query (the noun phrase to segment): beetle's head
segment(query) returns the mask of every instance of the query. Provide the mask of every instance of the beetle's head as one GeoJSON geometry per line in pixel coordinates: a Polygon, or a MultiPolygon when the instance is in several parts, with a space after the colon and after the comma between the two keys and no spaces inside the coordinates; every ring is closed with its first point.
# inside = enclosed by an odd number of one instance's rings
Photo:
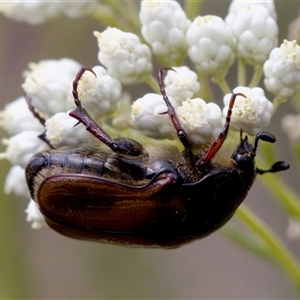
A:
{"type": "Polygon", "coordinates": [[[276,141],[276,138],[270,133],[262,131],[257,134],[255,138],[254,144],[252,146],[248,141],[248,137],[241,138],[241,142],[240,143],[234,152],[231,158],[235,161],[237,169],[238,169],[243,180],[246,186],[250,188],[257,174],[272,173],[281,171],[285,170],[289,168],[289,164],[285,162],[281,162],[281,161],[274,163],[270,169],[264,170],[255,167],[255,158],[257,150],[258,145],[258,141],[261,140],[266,142],[273,143],[276,141]]]}

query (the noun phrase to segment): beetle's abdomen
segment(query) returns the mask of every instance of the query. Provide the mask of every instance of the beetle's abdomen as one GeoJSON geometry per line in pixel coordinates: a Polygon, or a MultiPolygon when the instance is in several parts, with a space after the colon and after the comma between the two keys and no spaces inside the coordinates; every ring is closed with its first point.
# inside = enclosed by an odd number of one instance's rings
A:
{"type": "Polygon", "coordinates": [[[128,160],[122,156],[118,156],[111,152],[87,149],[68,150],[63,148],[59,150],[50,150],[34,155],[26,169],[26,177],[27,183],[30,189],[31,196],[36,200],[36,194],[41,184],[45,179],[58,174],[81,174],[99,177],[117,181],[126,184],[140,185],[145,184],[144,180],[146,175],[146,169],[142,162],[135,158],[135,160],[128,160]]]}

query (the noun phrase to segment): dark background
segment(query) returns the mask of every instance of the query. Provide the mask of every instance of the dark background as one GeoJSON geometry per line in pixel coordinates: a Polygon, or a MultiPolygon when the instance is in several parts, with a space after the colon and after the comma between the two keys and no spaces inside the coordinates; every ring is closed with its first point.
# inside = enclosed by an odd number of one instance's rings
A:
{"type": "MultiPolygon", "coordinates": [[[[156,298],[183,299],[194,298],[219,299],[223,298],[240,299],[291,299],[296,297],[292,284],[280,268],[242,248],[218,232],[205,239],[175,250],[132,249],[78,241],[66,238],[50,230],[32,230],[27,222],[24,211],[28,203],[21,199],[5,195],[1,191],[0,213],[0,298],[7,299],[43,299],[132,298],[156,298]]],[[[97,65],[97,43],[92,33],[96,30],[102,30],[98,23],[88,18],[75,19],[59,18],[38,26],[14,22],[0,15],[0,95],[1,107],[22,95],[22,73],[27,67],[28,62],[37,62],[42,59],[70,57],[87,66],[97,65]]],[[[288,217],[257,180],[247,199],[247,205],[252,209],[278,234],[292,247],[295,254],[299,254],[299,248],[287,242],[285,236],[288,217]]],[[[297,16],[300,2],[290,1],[276,1],[280,34],[279,43],[287,36],[287,24],[297,16]]],[[[280,108],[271,125],[271,130],[278,138],[277,146],[280,158],[293,162],[285,145],[286,139],[282,134],[279,124],[282,114],[293,109],[288,104],[280,108]]],[[[207,1],[203,6],[202,14],[217,14],[224,18],[230,1],[207,1]]],[[[281,175],[293,186],[298,187],[298,174],[293,170],[281,175]]],[[[5,161],[1,161],[1,179],[0,186],[3,186],[9,164],[5,161]]]]}

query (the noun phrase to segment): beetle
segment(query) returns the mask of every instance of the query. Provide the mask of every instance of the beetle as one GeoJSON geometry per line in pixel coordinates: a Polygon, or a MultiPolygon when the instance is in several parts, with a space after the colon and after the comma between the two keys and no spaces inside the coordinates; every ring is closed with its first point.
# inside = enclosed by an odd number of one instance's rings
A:
{"type": "MultiPolygon", "coordinates": [[[[255,167],[255,158],[259,141],[274,143],[276,139],[272,134],[263,131],[256,134],[253,146],[241,132],[240,142],[226,164],[217,160],[215,157],[225,140],[228,133],[232,111],[236,97],[244,94],[232,94],[224,128],[212,144],[203,149],[198,149],[190,142],[189,137],[182,127],[166,94],[163,81],[166,69],[159,70],[159,86],[170,118],[179,139],[184,147],[183,152],[172,146],[161,145],[145,147],[135,140],[128,138],[111,138],[90,116],[82,106],[77,90],[80,79],[86,71],[94,72],[88,68],[82,68],[77,74],[73,82],[73,94],[76,107],[70,114],[100,141],[99,147],[91,149],[82,147],[77,149],[64,147],[57,149],[50,149],[34,155],[26,169],[26,179],[32,197],[38,204],[40,210],[49,226],[56,231],[66,236],[78,239],[128,246],[174,248],[207,236],[221,227],[233,216],[236,210],[246,197],[257,175],[289,169],[289,163],[278,161],[268,171],[255,167]]],[[[33,111],[34,107],[28,106],[33,111]]]]}

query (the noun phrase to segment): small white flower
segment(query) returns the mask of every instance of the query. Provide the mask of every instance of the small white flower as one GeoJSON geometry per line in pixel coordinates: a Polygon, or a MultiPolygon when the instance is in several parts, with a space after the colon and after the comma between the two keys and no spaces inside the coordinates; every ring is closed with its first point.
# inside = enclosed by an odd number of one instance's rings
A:
{"type": "Polygon", "coordinates": [[[259,5],[263,6],[268,9],[269,12],[272,17],[276,22],[277,18],[277,15],[275,5],[273,0],[267,0],[269,1],[263,0],[247,1],[236,0],[232,0],[228,9],[229,13],[233,13],[233,14],[237,13],[239,9],[246,7],[250,5],[259,5]]]}
{"type": "Polygon", "coordinates": [[[272,93],[276,96],[286,100],[291,97],[300,86],[300,48],[297,44],[295,40],[291,41],[284,40],[280,47],[273,49],[268,60],[264,63],[264,71],[265,79],[264,83],[268,91],[272,93]]]}
{"type": "Polygon", "coordinates": [[[281,124],[283,129],[287,135],[291,143],[298,145],[300,144],[300,115],[292,115],[290,114],[283,117],[282,122],[281,124]]]}
{"type": "Polygon", "coordinates": [[[57,148],[65,146],[76,146],[80,145],[91,146],[96,144],[100,142],[92,135],[92,134],[88,132],[83,124],[76,124],[79,122],[73,118],[67,113],[61,112],[63,113],[58,113],[53,116],[46,121],[45,125],[46,133],[46,137],[54,148],[57,148]]]}
{"type": "Polygon", "coordinates": [[[32,113],[28,108],[28,106],[24,97],[21,97],[9,103],[5,106],[3,111],[0,111],[0,127],[4,129],[8,133],[11,135],[14,135],[22,131],[27,130],[43,131],[44,129],[41,123],[34,117],[32,113]]]}
{"type": "Polygon", "coordinates": [[[36,25],[37,24],[43,23],[48,20],[55,17],[59,14],[59,8],[57,4],[53,1],[49,0],[50,1],[15,1],[12,0],[8,1],[0,1],[0,11],[6,16],[14,20],[36,25]]]}
{"type": "Polygon", "coordinates": [[[4,188],[4,193],[9,194],[13,193],[21,197],[25,197],[29,199],[30,195],[28,188],[25,177],[25,172],[24,168],[21,167],[17,165],[12,167],[11,168],[8,173],[6,178],[4,188]]]}
{"type": "Polygon", "coordinates": [[[146,41],[150,44],[154,54],[162,57],[167,60],[175,62],[180,59],[184,58],[187,48],[187,44],[185,38],[185,34],[191,22],[191,21],[187,19],[185,12],[177,1],[161,1],[143,0],[141,3],[141,7],[139,16],[142,26],[141,32],[146,41]]]}
{"type": "Polygon", "coordinates": [[[194,94],[198,92],[200,88],[200,83],[198,82],[198,78],[196,73],[185,66],[171,68],[175,71],[170,70],[165,77],[164,80],[166,94],[170,97],[172,97],[175,102],[179,105],[188,98],[193,98],[194,94]]]}
{"type": "MultiPolygon", "coordinates": [[[[176,133],[169,116],[166,112],[167,112],[167,108],[162,96],[154,93],[149,93],[138,99],[132,104],[132,117],[133,125],[139,130],[147,136],[152,138],[161,139],[172,139],[176,133]]],[[[173,100],[170,98],[168,99],[171,101],[173,100]]]]}
{"type": "MultiPolygon", "coordinates": [[[[242,96],[237,96],[235,100],[231,118],[231,128],[236,131],[242,130],[250,135],[254,135],[256,134],[269,124],[272,115],[273,105],[265,96],[263,89],[257,87],[253,88],[243,87],[238,87],[233,90],[234,94],[239,93],[245,94],[246,98],[242,96]]],[[[224,118],[227,114],[228,108],[230,100],[232,94],[226,94],[223,99],[225,107],[224,107],[223,112],[224,118]]]]}
{"type": "Polygon", "coordinates": [[[234,52],[235,46],[235,39],[231,30],[220,17],[209,15],[201,17],[201,15],[195,19],[189,28],[186,35],[187,42],[189,47],[188,52],[191,61],[196,64],[197,69],[205,74],[214,76],[221,74],[226,74],[230,66],[233,64],[235,56],[234,52]]]}
{"type": "Polygon", "coordinates": [[[271,17],[269,10],[265,7],[261,5],[255,5],[255,1],[254,3],[250,3],[236,11],[229,13],[225,19],[226,24],[231,28],[237,40],[237,55],[245,60],[249,65],[260,65],[264,63],[272,49],[277,45],[278,28],[276,22],[273,17],[271,17]]]}
{"type": "Polygon", "coordinates": [[[39,229],[43,227],[47,227],[44,217],[41,213],[39,209],[38,204],[31,199],[26,210],[25,211],[27,215],[27,222],[31,222],[31,227],[34,229],[39,229]]]}
{"type": "Polygon", "coordinates": [[[9,160],[11,164],[15,165],[19,165],[24,168],[26,167],[29,162],[31,158],[35,153],[40,152],[48,148],[47,144],[38,138],[38,135],[40,135],[40,132],[34,131],[25,131],[13,136],[9,139],[3,140],[3,144],[7,145],[6,152],[0,154],[0,158],[5,158],[9,160]]]}
{"type": "Polygon", "coordinates": [[[137,35],[128,32],[124,32],[116,28],[109,27],[101,33],[99,32],[94,32],[94,34],[98,40],[99,49],[98,58],[101,64],[105,66],[108,72],[111,76],[120,80],[123,84],[130,85],[143,81],[145,77],[150,74],[152,70],[151,53],[150,48],[141,42],[137,35]]]}
{"type": "MultiPolygon", "coordinates": [[[[78,90],[79,98],[82,102],[82,106],[87,110],[92,117],[99,118],[106,116],[112,113],[116,110],[118,102],[121,98],[122,88],[121,83],[116,79],[110,76],[104,68],[100,66],[97,66],[93,68],[94,73],[95,71],[96,76],[92,73],[88,71],[84,73],[79,82],[78,86],[78,90]]],[[[70,92],[70,102],[73,98],[70,92]]]]}
{"type": "Polygon", "coordinates": [[[25,92],[32,100],[32,104],[36,110],[45,115],[50,116],[58,112],[66,111],[74,107],[74,103],[67,100],[71,85],[74,78],[78,71],[81,67],[79,63],[71,59],[62,59],[58,60],[47,60],[41,61],[37,64],[33,63],[29,64],[29,71],[24,72],[25,77],[25,81],[22,86],[25,92]]]}
{"type": "Polygon", "coordinates": [[[222,130],[224,123],[224,121],[220,107],[214,103],[206,103],[203,99],[199,98],[193,99],[187,99],[177,109],[177,114],[180,122],[182,126],[187,133],[189,137],[193,144],[198,144],[198,145],[210,143],[215,137],[217,137],[222,130]]]}

